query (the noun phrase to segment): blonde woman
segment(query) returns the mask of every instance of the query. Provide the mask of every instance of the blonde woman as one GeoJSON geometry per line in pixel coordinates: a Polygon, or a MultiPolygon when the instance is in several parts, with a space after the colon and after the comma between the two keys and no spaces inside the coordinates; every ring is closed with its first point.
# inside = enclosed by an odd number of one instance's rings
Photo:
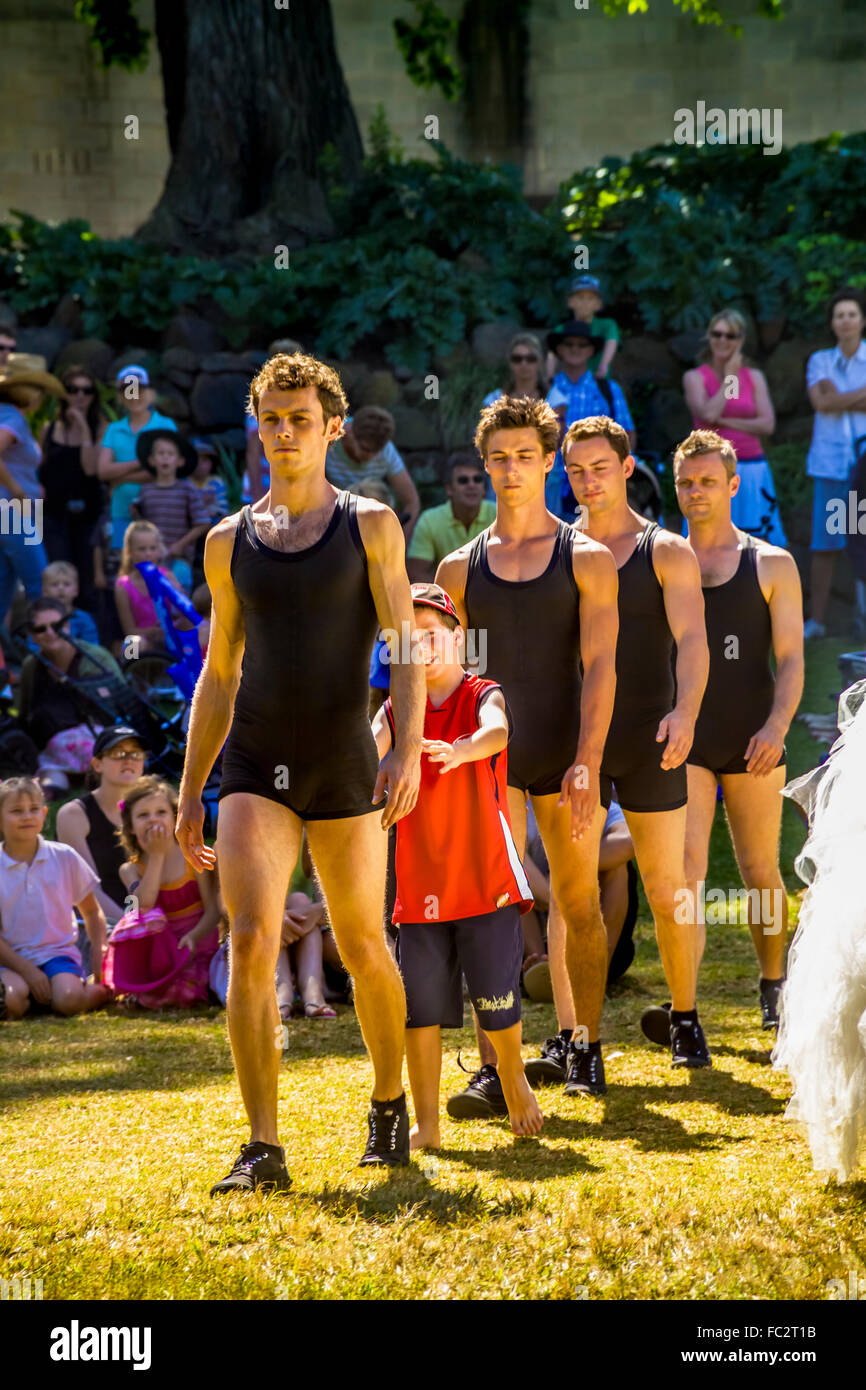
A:
{"type": "Polygon", "coordinates": [[[744,365],[742,352],[746,331],[746,319],[735,309],[726,309],[712,316],[707,331],[707,345],[701,354],[700,365],[684,374],[683,389],[696,429],[712,429],[734,446],[738,459],[739,490],[732,500],[732,523],[739,529],[781,547],[788,547],[780,515],[770,466],[765,456],[761,438],[772,435],[775,429],[775,414],[764,374],[760,370],[744,365]]]}

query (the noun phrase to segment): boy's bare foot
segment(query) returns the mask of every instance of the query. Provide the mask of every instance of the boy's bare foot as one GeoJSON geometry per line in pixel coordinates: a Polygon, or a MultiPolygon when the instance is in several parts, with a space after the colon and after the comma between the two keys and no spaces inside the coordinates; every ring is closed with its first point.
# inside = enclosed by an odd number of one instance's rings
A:
{"type": "Polygon", "coordinates": [[[103,1007],[113,999],[112,991],[100,983],[91,980],[84,986],[85,1000],[85,1011],[92,1011],[103,1007]]]}
{"type": "Polygon", "coordinates": [[[438,1149],[441,1142],[439,1128],[422,1128],[416,1123],[410,1130],[410,1151],[438,1149]]]}
{"type": "Polygon", "coordinates": [[[519,1136],[530,1136],[538,1134],[543,1126],[543,1116],[534,1093],[521,1066],[520,1072],[511,1077],[500,1070],[500,1077],[513,1133],[519,1136]]]}

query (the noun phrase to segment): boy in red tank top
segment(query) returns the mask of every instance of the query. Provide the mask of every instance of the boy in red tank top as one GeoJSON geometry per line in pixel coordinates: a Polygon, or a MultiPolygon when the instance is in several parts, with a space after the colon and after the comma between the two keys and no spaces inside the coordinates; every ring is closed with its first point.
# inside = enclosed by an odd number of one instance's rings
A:
{"type": "MultiPolygon", "coordinates": [[[[452,600],[440,586],[431,583],[413,585],[414,627],[411,636],[411,658],[424,664],[427,690],[419,798],[413,811],[398,823],[396,834],[396,897],[393,919],[399,926],[398,959],[407,997],[406,1055],[417,1120],[409,1138],[412,1149],[439,1147],[441,1028],[463,1026],[463,974],[481,1025],[495,1046],[501,1081],[513,1133],[532,1136],[542,1129],[542,1116],[522,1063],[520,973],[523,949],[520,915],[532,907],[532,894],[511,834],[506,795],[506,747],[509,736],[509,718],[500,685],[465,672],[460,661],[464,635],[452,600]]],[[[373,730],[381,759],[391,747],[393,726],[389,699],[374,717],[373,730]]]]}

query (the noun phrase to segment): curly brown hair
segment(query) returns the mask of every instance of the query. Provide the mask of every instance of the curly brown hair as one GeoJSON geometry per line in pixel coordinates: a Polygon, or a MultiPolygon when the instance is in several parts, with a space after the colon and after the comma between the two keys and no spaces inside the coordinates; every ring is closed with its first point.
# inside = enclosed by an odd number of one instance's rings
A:
{"type": "Polygon", "coordinates": [[[533,428],[537,431],[544,455],[555,453],[559,445],[560,435],[560,422],[554,411],[545,401],[528,397],[513,397],[504,395],[482,410],[474,441],[476,447],[482,459],[486,459],[487,444],[492,433],[502,429],[533,428]]]}
{"type": "Polygon", "coordinates": [[[312,356],[298,352],[291,354],[281,353],[269,358],[250,383],[247,410],[257,418],[259,401],[266,390],[296,390],[311,386],[316,388],[325,423],[334,416],[344,419],[348,412],[348,404],[339,375],[335,370],[312,356]]]}
{"type": "Polygon", "coordinates": [[[140,777],[127,792],[119,807],[121,814],[121,827],[116,833],[130,863],[138,863],[142,858],[144,853],[133,830],[132,823],[132,811],[137,803],[147,797],[160,794],[165,796],[176,816],[178,805],[178,798],[175,788],[158,776],[152,774],[140,777]]]}
{"type": "Polygon", "coordinates": [[[734,476],[737,470],[737,455],[733,444],[714,431],[707,429],[699,429],[691,432],[675,451],[672,468],[676,470],[677,464],[687,459],[713,453],[720,454],[728,479],[734,476]]]}
{"type": "Polygon", "coordinates": [[[605,438],[623,463],[631,452],[627,433],[623,427],[607,416],[585,417],[574,422],[567,431],[562,442],[562,456],[565,461],[568,447],[573,443],[599,437],[605,438]]]}

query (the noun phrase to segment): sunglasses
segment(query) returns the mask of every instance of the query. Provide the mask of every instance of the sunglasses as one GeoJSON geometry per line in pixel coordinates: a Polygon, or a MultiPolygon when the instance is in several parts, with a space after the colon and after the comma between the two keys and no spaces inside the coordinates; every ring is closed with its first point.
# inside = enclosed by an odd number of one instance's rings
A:
{"type": "Polygon", "coordinates": [[[144,751],[139,749],[135,750],[121,750],[115,749],[105,754],[96,756],[105,756],[115,761],[131,760],[143,760],[145,756],[144,751]]]}
{"type": "Polygon", "coordinates": [[[69,386],[67,389],[67,394],[72,395],[76,395],[95,396],[95,388],[88,386],[69,386]]]}
{"type": "Polygon", "coordinates": [[[482,475],[478,474],[474,475],[459,475],[454,477],[453,480],[457,485],[483,484],[484,480],[482,475]]]}
{"type": "Polygon", "coordinates": [[[711,330],[709,336],[718,339],[739,340],[740,334],[735,332],[727,332],[719,330],[711,330]]]}
{"type": "Polygon", "coordinates": [[[539,359],[533,354],[526,354],[512,353],[509,360],[513,363],[537,363],[539,359]]]}
{"type": "Polygon", "coordinates": [[[17,345],[16,342],[11,342],[0,342],[0,352],[9,352],[14,351],[17,345]]]}
{"type": "MultiPolygon", "coordinates": [[[[54,624],[42,624],[40,625],[31,625],[29,630],[32,635],[42,635],[51,632],[56,632],[57,628],[54,624]]],[[[60,626],[59,622],[56,626],[60,626]]],[[[60,620],[61,622],[66,620],[60,620]]]]}

